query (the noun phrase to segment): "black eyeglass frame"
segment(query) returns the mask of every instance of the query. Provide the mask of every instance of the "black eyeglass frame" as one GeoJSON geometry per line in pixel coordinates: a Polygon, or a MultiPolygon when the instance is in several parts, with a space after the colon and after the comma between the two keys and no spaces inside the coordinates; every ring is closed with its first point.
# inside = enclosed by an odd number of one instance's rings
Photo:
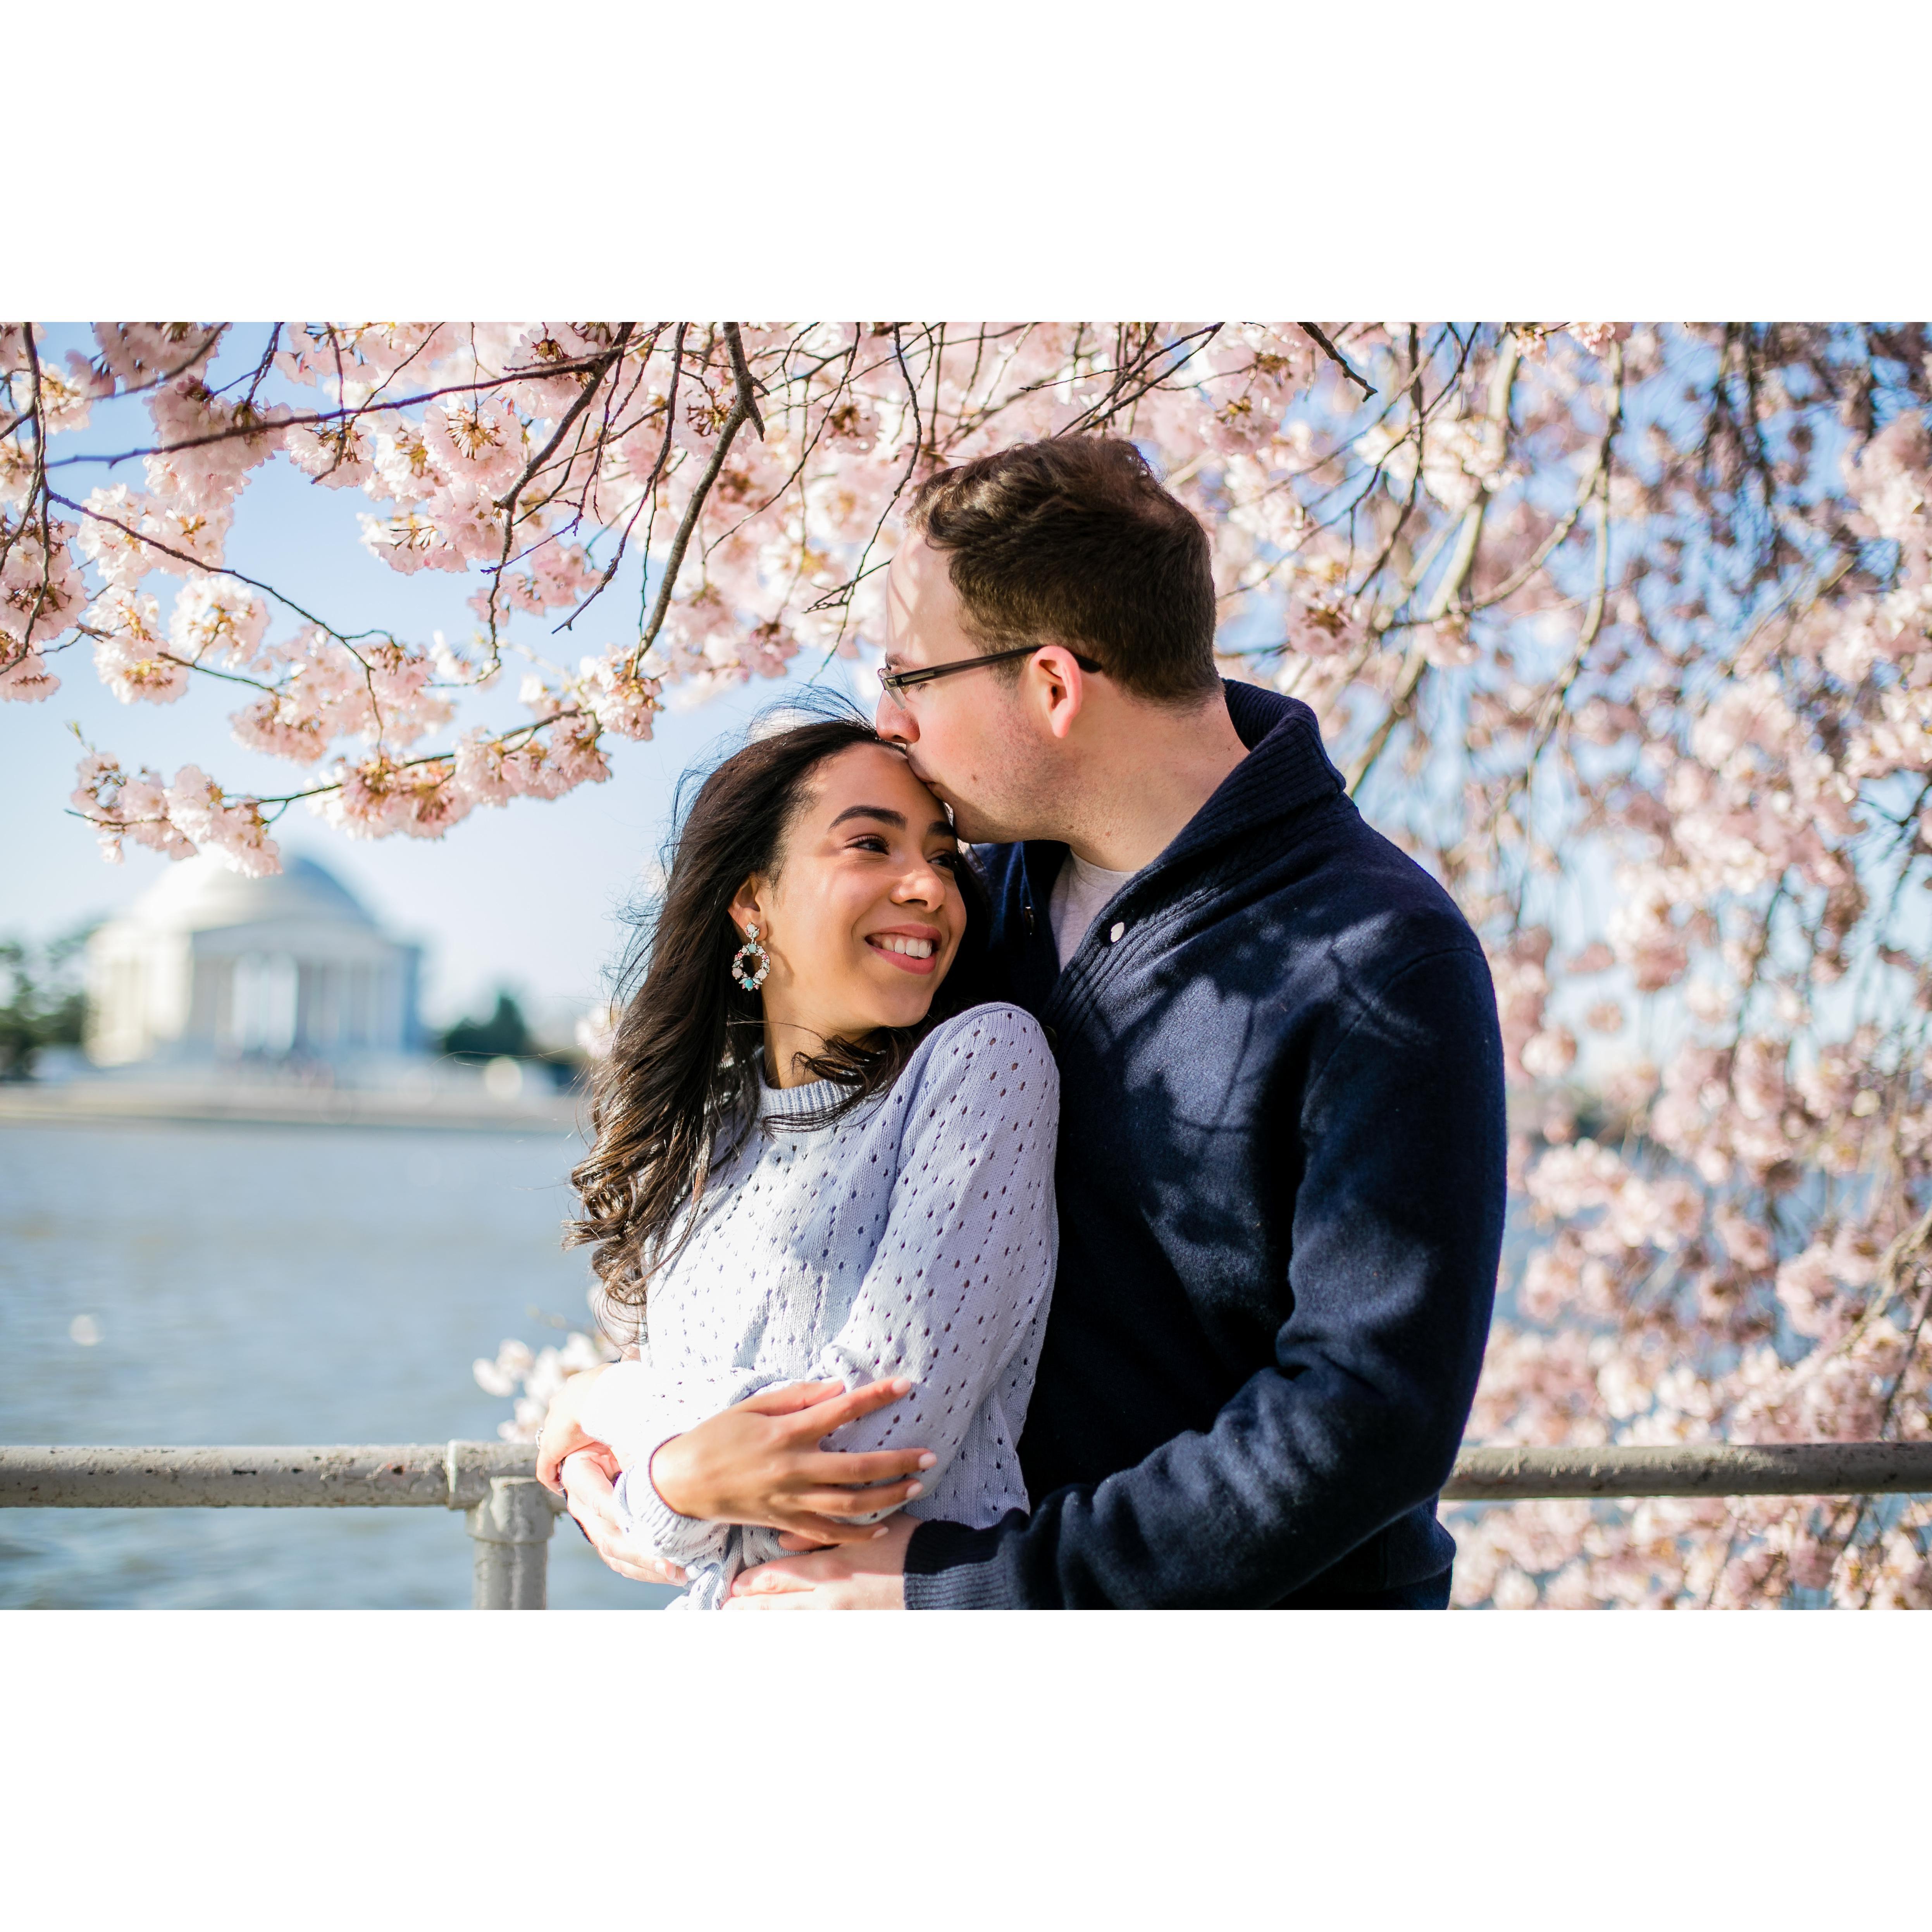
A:
{"type": "MultiPolygon", "coordinates": [[[[1046,641],[1002,651],[902,671],[889,672],[881,665],[876,671],[881,686],[896,698],[908,688],[953,674],[1029,656],[1048,646],[1046,641]]],[[[1103,674],[1105,668],[1097,662],[1070,650],[1069,653],[1084,671],[1103,674]]]]}

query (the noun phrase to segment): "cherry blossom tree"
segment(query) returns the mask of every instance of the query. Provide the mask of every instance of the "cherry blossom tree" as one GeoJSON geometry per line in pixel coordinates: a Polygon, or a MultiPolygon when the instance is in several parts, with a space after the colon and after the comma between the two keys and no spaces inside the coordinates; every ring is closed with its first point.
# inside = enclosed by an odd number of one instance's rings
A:
{"type": "MultiPolygon", "coordinates": [[[[674,692],[823,671],[875,644],[898,503],[933,469],[1025,438],[1098,430],[1133,437],[1213,533],[1226,669],[1310,702],[1365,811],[1454,890],[1490,950],[1511,1075],[1516,1232],[1472,1435],[1496,1443],[1925,1438],[1932,1370],[1932,358],[1918,325],[687,323],[116,325],[53,368],[34,326],[0,331],[0,698],[44,700],[79,651],[129,706],[175,702],[199,679],[235,687],[234,736],[296,774],[274,796],[234,792],[198,764],[166,775],[88,748],[72,801],[115,858],[125,842],[273,871],[275,822],[298,803],[355,836],[444,837],[472,812],[598,782],[674,692]],[[227,554],[235,502],[275,460],[366,500],[362,542],[398,572],[445,571],[472,584],[473,634],[460,645],[332,624],[227,554]],[[113,463],[61,453],[104,399],[142,398],[152,434],[113,463]],[[514,656],[523,664],[518,723],[485,725],[477,706],[514,656]]],[[[1520,1505],[1460,1516],[1459,1600],[1472,1603],[1932,1604],[1926,1508],[1779,1500],[1520,1505]]]]}

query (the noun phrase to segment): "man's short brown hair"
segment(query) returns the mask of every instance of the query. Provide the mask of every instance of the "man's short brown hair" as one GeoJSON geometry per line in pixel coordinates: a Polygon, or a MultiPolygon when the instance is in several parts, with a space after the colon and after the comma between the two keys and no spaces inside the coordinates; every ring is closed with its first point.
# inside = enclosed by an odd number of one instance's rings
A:
{"type": "Polygon", "coordinates": [[[1216,608],[1207,535],[1195,515],[1162,487],[1134,445],[1120,438],[1075,436],[1016,446],[933,476],[916,493],[908,521],[935,549],[946,554],[968,633],[988,652],[1035,643],[1059,643],[1098,660],[1110,677],[1144,698],[1172,702],[1203,698],[1220,686],[1214,654],[1216,608]]]}

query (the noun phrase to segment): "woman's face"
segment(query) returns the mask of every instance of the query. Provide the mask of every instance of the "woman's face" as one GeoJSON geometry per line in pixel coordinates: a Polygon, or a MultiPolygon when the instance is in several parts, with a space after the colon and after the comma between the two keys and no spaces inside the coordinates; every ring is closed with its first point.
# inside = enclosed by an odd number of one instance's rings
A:
{"type": "Polygon", "coordinates": [[[790,1084],[790,1061],[796,1052],[817,1052],[827,1037],[860,1040],[880,1028],[913,1026],[923,1019],[957,950],[967,920],[956,870],[964,861],[954,832],[937,800],[910,773],[902,754],[884,746],[859,746],[820,763],[787,830],[776,877],[754,876],[734,899],[730,914],[741,932],[755,923],[771,962],[761,992],[766,1030],[767,1064],[781,1084],[790,1084]]]}

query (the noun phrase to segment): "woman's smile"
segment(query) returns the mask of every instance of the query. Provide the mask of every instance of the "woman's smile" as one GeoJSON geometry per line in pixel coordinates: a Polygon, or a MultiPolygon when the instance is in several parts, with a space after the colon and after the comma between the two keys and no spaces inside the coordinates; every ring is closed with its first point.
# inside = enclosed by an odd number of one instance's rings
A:
{"type": "Polygon", "coordinates": [[[876,932],[866,936],[866,943],[901,970],[920,975],[929,974],[935,970],[942,935],[931,926],[900,926],[876,932]]]}

